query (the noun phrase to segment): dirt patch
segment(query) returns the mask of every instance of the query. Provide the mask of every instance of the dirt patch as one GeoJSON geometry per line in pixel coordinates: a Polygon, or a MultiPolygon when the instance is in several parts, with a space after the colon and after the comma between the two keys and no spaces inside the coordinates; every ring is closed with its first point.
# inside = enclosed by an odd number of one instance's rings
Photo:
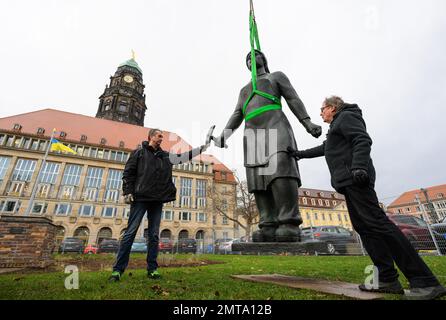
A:
{"type": "MultiPolygon", "coordinates": [[[[13,273],[27,274],[36,273],[43,273],[64,271],[66,266],[71,265],[77,266],[80,271],[111,271],[115,259],[96,259],[89,257],[86,259],[81,257],[76,259],[65,258],[61,260],[56,260],[55,264],[44,269],[36,268],[29,268],[15,272],[10,272],[13,273]]],[[[158,257],[158,264],[160,268],[173,267],[197,267],[225,263],[220,261],[215,261],[193,257],[185,259],[179,259],[172,256],[168,257],[158,257]]],[[[129,264],[126,270],[143,269],[147,268],[147,263],[145,259],[134,259],[130,258],[129,264]]]]}

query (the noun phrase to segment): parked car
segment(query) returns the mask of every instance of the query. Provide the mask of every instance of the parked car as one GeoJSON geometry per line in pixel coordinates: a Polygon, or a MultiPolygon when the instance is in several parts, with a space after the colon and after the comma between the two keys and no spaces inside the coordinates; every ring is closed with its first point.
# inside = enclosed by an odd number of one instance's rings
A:
{"type": "Polygon", "coordinates": [[[195,239],[191,239],[187,238],[188,239],[179,239],[176,246],[175,245],[176,252],[181,253],[196,253],[197,248],[197,244],[195,239]]]}
{"type": "MultiPolygon", "coordinates": [[[[436,250],[435,244],[429,230],[428,225],[425,221],[417,217],[410,215],[391,214],[387,214],[390,220],[394,222],[408,239],[412,244],[416,250],[436,250]]],[[[433,235],[435,238],[439,247],[441,253],[446,255],[446,242],[444,236],[431,228],[433,235]]]]}
{"type": "Polygon", "coordinates": [[[84,250],[83,253],[86,254],[96,254],[98,249],[98,247],[94,245],[87,245],[84,250]]]}
{"type": "Polygon", "coordinates": [[[446,241],[446,217],[444,220],[439,223],[433,224],[432,223],[431,228],[443,236],[445,239],[446,241]]]}
{"type": "Polygon", "coordinates": [[[220,250],[220,246],[225,246],[224,244],[226,244],[230,241],[232,241],[232,238],[223,238],[219,239],[216,239],[214,242],[214,249],[217,254],[220,250]]]}
{"type": "Polygon", "coordinates": [[[147,241],[145,238],[141,238],[139,239],[135,239],[132,245],[131,250],[132,253],[147,253],[147,241]]]}
{"type": "Polygon", "coordinates": [[[66,237],[61,243],[59,247],[59,252],[62,253],[70,252],[74,252],[82,254],[84,250],[84,241],[81,239],[73,237],[66,237]]]}
{"type": "Polygon", "coordinates": [[[159,252],[170,253],[174,252],[173,251],[173,241],[168,238],[161,238],[159,242],[159,252]]]}
{"type": "Polygon", "coordinates": [[[119,241],[116,239],[103,239],[98,248],[97,253],[117,253],[119,248],[119,241]]]}
{"type": "Polygon", "coordinates": [[[348,245],[353,243],[357,243],[356,237],[353,232],[349,230],[339,226],[317,226],[311,227],[302,228],[301,233],[301,241],[317,240],[325,242],[326,244],[327,253],[332,254],[344,254],[349,253],[347,249],[348,245]]]}
{"type": "Polygon", "coordinates": [[[241,240],[237,238],[238,239],[230,239],[226,241],[223,241],[219,242],[218,248],[216,252],[219,253],[233,253],[232,246],[233,243],[240,243],[241,241],[241,240]]]}

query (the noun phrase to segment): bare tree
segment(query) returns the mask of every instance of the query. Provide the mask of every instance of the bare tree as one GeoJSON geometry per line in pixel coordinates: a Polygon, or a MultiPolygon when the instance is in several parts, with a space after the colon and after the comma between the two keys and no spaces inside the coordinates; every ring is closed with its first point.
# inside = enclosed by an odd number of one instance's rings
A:
{"type": "Polygon", "coordinates": [[[234,174],[236,181],[236,189],[235,196],[231,189],[224,192],[217,192],[214,187],[209,194],[209,196],[212,200],[214,212],[221,216],[225,217],[229,220],[234,222],[245,231],[246,238],[250,239],[252,232],[253,225],[258,224],[259,220],[259,213],[256,204],[254,194],[248,192],[247,181],[241,181],[238,176],[234,174]],[[233,210],[234,215],[230,214],[233,210]]]}

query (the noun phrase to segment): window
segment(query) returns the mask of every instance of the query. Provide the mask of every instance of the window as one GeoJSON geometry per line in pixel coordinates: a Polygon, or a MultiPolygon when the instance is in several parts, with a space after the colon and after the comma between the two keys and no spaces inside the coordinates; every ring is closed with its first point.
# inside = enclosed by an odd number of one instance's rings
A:
{"type": "Polygon", "coordinates": [[[229,224],[228,217],[224,216],[223,216],[222,220],[222,224],[224,225],[228,225],[229,224]]]}
{"type": "Polygon", "coordinates": [[[191,212],[180,212],[179,215],[180,219],[178,220],[185,221],[191,221],[191,212]]]}
{"type": "Polygon", "coordinates": [[[205,180],[197,180],[196,184],[196,208],[202,208],[206,207],[206,195],[207,181],[205,180]]]}
{"type": "Polygon", "coordinates": [[[307,205],[307,198],[304,197],[302,201],[304,205],[307,205]]]}
{"type": "Polygon", "coordinates": [[[48,197],[51,190],[51,185],[49,184],[39,184],[37,188],[37,192],[36,196],[42,198],[46,198],[48,197]]]}
{"type": "Polygon", "coordinates": [[[182,177],[180,181],[180,207],[190,207],[191,203],[192,187],[192,179],[188,178],[184,178],[182,177]]]}
{"type": "Polygon", "coordinates": [[[307,220],[308,220],[312,219],[310,218],[310,214],[307,212],[306,214],[307,220]]]}
{"type": "Polygon", "coordinates": [[[407,207],[406,210],[406,212],[410,212],[411,211],[410,207],[407,207]]]}
{"type": "Polygon", "coordinates": [[[8,135],[6,141],[6,146],[8,147],[12,147],[14,142],[14,136],[12,136],[8,135]]]}
{"type": "Polygon", "coordinates": [[[318,213],[314,213],[314,219],[317,220],[318,220],[318,213]]]}
{"type": "Polygon", "coordinates": [[[8,191],[8,195],[18,196],[22,196],[22,193],[25,189],[25,182],[16,182],[12,181],[8,191]]]}
{"type": "Polygon", "coordinates": [[[198,212],[196,217],[196,221],[201,222],[205,222],[207,221],[206,214],[202,212],[198,212]]]}
{"type": "Polygon", "coordinates": [[[83,152],[82,156],[88,157],[90,153],[90,149],[89,147],[85,147],[83,150],[83,152]]]}
{"type": "Polygon", "coordinates": [[[2,182],[5,176],[10,163],[11,158],[9,157],[5,157],[1,156],[0,159],[0,183],[2,182]]]}
{"type": "Polygon", "coordinates": [[[39,143],[39,150],[42,151],[46,151],[47,143],[47,141],[45,140],[40,140],[39,143]]]}
{"type": "Polygon", "coordinates": [[[127,207],[123,209],[123,218],[128,219],[130,215],[130,208],[127,207]]]}
{"type": "Polygon", "coordinates": [[[63,177],[62,181],[62,185],[79,186],[82,169],[82,166],[73,164],[67,164],[65,168],[63,177]]]}
{"type": "Polygon", "coordinates": [[[17,213],[19,210],[21,205],[21,201],[17,200],[7,200],[4,204],[2,210],[5,213],[17,213]]]}
{"type": "Polygon", "coordinates": [[[116,153],[117,155],[116,151],[111,151],[110,156],[110,160],[116,161],[116,153]]]}
{"type": "Polygon", "coordinates": [[[55,215],[62,216],[66,216],[70,214],[71,214],[71,204],[67,203],[60,203],[56,205],[55,210],[55,215]]]}
{"type": "Polygon", "coordinates": [[[62,199],[70,200],[74,199],[76,188],[77,187],[73,186],[65,185],[67,186],[62,186],[61,189],[59,197],[62,199]]]}
{"type": "Polygon", "coordinates": [[[323,212],[321,215],[323,221],[325,221],[325,215],[323,212]]]}
{"type": "Polygon", "coordinates": [[[55,184],[56,182],[57,177],[59,173],[60,164],[58,163],[50,162],[46,162],[45,165],[40,174],[39,181],[40,183],[55,184]]]}
{"type": "Polygon", "coordinates": [[[315,199],[311,199],[311,203],[312,205],[316,205],[315,199]]]}
{"type": "Polygon", "coordinates": [[[348,217],[345,213],[344,216],[344,221],[348,222],[346,221],[348,221],[348,217]]]}
{"type": "Polygon", "coordinates": [[[127,108],[127,104],[123,103],[121,103],[118,108],[119,111],[122,112],[127,112],[128,106],[127,108]]]}
{"type": "Polygon", "coordinates": [[[121,170],[109,169],[106,184],[105,201],[108,202],[117,202],[119,201],[119,197],[120,191],[122,187],[122,174],[123,172],[121,170]]]}
{"type": "Polygon", "coordinates": [[[91,205],[82,205],[79,210],[79,215],[82,216],[94,216],[95,212],[95,206],[91,205]]]}
{"type": "Polygon", "coordinates": [[[102,212],[102,216],[107,218],[111,218],[115,217],[116,212],[116,208],[112,207],[104,207],[102,212]]]}
{"type": "Polygon", "coordinates": [[[86,179],[85,183],[85,187],[90,188],[98,188],[100,187],[103,173],[103,168],[93,167],[88,167],[86,179]]]}
{"type": "Polygon", "coordinates": [[[3,143],[5,142],[5,135],[4,134],[0,134],[0,146],[4,144],[3,143]]]}
{"type": "Polygon", "coordinates": [[[329,200],[325,200],[325,203],[328,208],[330,205],[330,204],[329,200]]]}
{"type": "Polygon", "coordinates": [[[14,145],[12,145],[16,148],[20,148],[22,143],[22,137],[16,137],[15,141],[14,139],[14,145]]]}
{"type": "Polygon", "coordinates": [[[338,221],[342,221],[341,216],[341,214],[338,214],[338,221]]]}
{"type": "Polygon", "coordinates": [[[37,202],[33,204],[33,207],[31,212],[32,214],[41,215],[46,213],[48,204],[47,203],[37,202]]]}
{"type": "Polygon", "coordinates": [[[20,159],[18,159],[18,160],[13,173],[12,178],[13,181],[27,181],[27,182],[31,181],[32,176],[35,169],[36,164],[36,160],[20,159]]]}
{"type": "Polygon", "coordinates": [[[163,211],[162,214],[162,220],[172,221],[173,219],[173,215],[172,211],[163,211]]]}
{"type": "Polygon", "coordinates": [[[102,149],[98,149],[97,154],[97,158],[102,159],[104,155],[104,150],[102,149]]]}
{"type": "Polygon", "coordinates": [[[323,202],[320,198],[318,201],[319,206],[322,206],[323,204],[323,202]]]}
{"type": "Polygon", "coordinates": [[[96,188],[86,188],[83,196],[83,200],[86,201],[93,201],[93,202],[97,201],[98,195],[98,189],[96,188]]]}
{"type": "Polygon", "coordinates": [[[31,146],[31,150],[37,150],[38,148],[39,140],[33,139],[32,138],[31,146]]]}
{"type": "Polygon", "coordinates": [[[90,155],[88,156],[95,158],[96,158],[98,149],[96,148],[91,148],[90,155]]]}
{"type": "Polygon", "coordinates": [[[25,149],[29,149],[30,147],[31,139],[29,138],[25,138],[24,136],[21,147],[25,149]]]}
{"type": "Polygon", "coordinates": [[[329,214],[329,220],[332,221],[333,221],[333,219],[332,214],[329,214]]]}

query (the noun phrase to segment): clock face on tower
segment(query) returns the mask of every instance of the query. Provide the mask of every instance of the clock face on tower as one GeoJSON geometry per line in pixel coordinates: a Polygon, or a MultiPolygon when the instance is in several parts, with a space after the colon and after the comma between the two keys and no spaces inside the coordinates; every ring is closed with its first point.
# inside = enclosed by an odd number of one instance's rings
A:
{"type": "Polygon", "coordinates": [[[123,78],[125,82],[129,83],[133,82],[133,77],[130,75],[125,75],[124,78],[123,78]]]}

